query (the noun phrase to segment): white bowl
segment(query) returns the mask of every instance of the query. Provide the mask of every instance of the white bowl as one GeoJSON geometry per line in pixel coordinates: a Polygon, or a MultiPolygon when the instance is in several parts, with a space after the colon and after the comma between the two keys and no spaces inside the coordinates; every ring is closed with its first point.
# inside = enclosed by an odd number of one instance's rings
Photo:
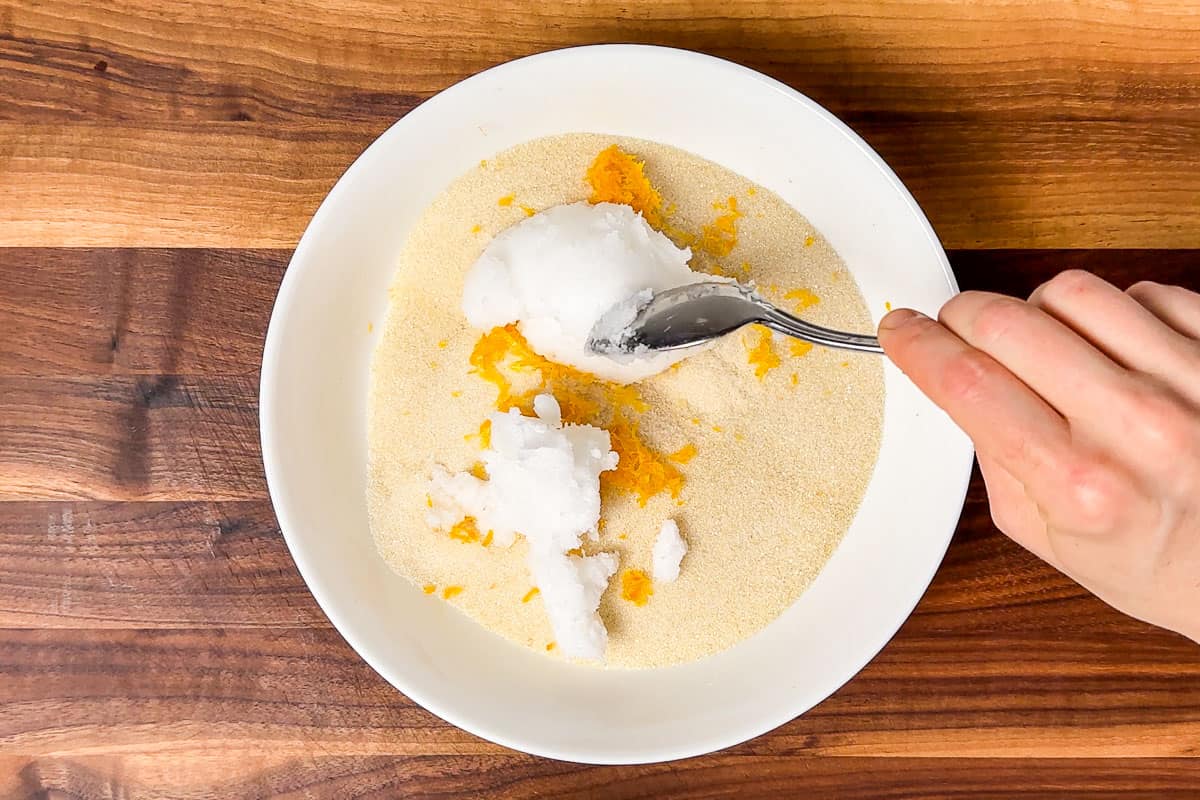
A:
{"type": "Polygon", "coordinates": [[[599,670],[551,660],[507,642],[393,574],[375,551],[365,507],[368,362],[387,306],[387,293],[407,231],[430,201],[454,178],[496,152],[536,137],[571,132],[595,132],[657,140],[710,159],[777,193],[811,220],[841,254],[877,316],[889,302],[934,312],[957,290],[945,254],[922,212],[894,174],[862,140],[821,107],[779,82],[717,58],[667,48],[613,45],[568,49],[516,60],[467,79],[422,104],[380,136],[349,168],[319,208],[296,250],[277,297],[266,341],[261,380],[261,436],[267,480],[281,528],[301,574],[330,620],[363,659],[399,690],[438,716],[481,737],[528,753],[589,763],[643,763],[702,754],[750,739],[799,715],[837,690],[881,649],[915,606],[941,560],[961,510],[973,455],[968,439],[893,368],[887,367],[884,430],[878,464],[861,507],[846,537],[812,586],[773,624],[726,652],[687,665],[643,671],[599,670]]]}

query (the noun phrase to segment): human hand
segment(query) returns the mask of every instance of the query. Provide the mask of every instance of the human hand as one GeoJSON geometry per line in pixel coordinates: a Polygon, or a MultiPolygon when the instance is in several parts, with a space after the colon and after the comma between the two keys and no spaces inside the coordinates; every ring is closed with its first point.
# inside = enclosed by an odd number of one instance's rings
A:
{"type": "Polygon", "coordinates": [[[889,357],[973,439],[988,493],[992,516],[999,529],[1121,611],[1200,641],[1200,296],[1183,288],[1143,282],[1124,292],[1090,273],[1068,270],[1037,289],[1028,301],[984,292],[962,292],[943,307],[937,321],[903,308],[883,318],[878,336],[889,357]]]}

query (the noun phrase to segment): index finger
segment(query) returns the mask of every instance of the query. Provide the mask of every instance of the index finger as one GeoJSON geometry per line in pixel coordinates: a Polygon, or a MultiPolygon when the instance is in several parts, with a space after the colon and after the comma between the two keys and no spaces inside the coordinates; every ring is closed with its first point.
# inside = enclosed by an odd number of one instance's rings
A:
{"type": "Polygon", "coordinates": [[[1070,435],[1066,420],[1033,391],[988,354],[974,348],[939,323],[914,311],[900,308],[882,319],[878,337],[887,355],[932,401],[945,410],[975,443],[977,450],[988,455],[1027,487],[1048,486],[1047,477],[1059,475],[1069,453],[1070,435]]]}

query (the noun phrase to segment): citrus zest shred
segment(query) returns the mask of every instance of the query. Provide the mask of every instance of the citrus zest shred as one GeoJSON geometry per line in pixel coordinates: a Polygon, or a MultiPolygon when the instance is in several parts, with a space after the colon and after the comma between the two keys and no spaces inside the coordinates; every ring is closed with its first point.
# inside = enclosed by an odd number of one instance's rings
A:
{"type": "Polygon", "coordinates": [[[737,227],[737,220],[743,216],[742,212],[738,210],[736,197],[730,196],[725,203],[713,203],[714,208],[726,212],[717,216],[712,223],[702,226],[701,235],[696,245],[698,249],[716,258],[722,258],[729,255],[738,242],[737,227]]]}
{"type": "Polygon", "coordinates": [[[820,298],[808,289],[803,288],[799,288],[787,292],[784,296],[785,299],[796,301],[796,311],[802,311],[816,305],[820,302],[820,298]]]}
{"type": "Polygon", "coordinates": [[[434,504],[431,495],[427,494],[426,497],[426,504],[427,508],[433,508],[434,504]]]}
{"type": "Polygon", "coordinates": [[[494,535],[494,530],[488,530],[481,541],[481,545],[484,547],[489,547],[493,541],[494,535]]]}
{"type": "Polygon", "coordinates": [[[536,212],[532,207],[521,204],[520,207],[527,217],[533,216],[536,212]]]}
{"type": "Polygon", "coordinates": [[[468,471],[472,476],[480,480],[488,480],[488,475],[486,468],[482,462],[477,461],[472,465],[468,471]]]}
{"type": "Polygon", "coordinates": [[[808,235],[804,241],[804,247],[810,247],[814,244],[815,240],[814,236],[808,235]]]}
{"type": "Polygon", "coordinates": [[[443,339],[437,342],[437,347],[440,349],[445,349],[448,345],[448,339],[443,339]]]}
{"type": "Polygon", "coordinates": [[[508,207],[512,205],[515,199],[514,195],[510,193],[507,195],[500,198],[497,202],[500,207],[508,207]]]}
{"type": "Polygon", "coordinates": [[[805,356],[811,352],[813,348],[813,344],[809,342],[799,340],[795,340],[789,343],[790,354],[794,357],[801,357],[805,356]]]}
{"type": "Polygon", "coordinates": [[[599,153],[586,172],[586,179],[592,189],[588,202],[595,204],[606,202],[627,205],[640,212],[649,225],[660,230],[663,223],[662,198],[658,191],[653,187],[644,172],[644,162],[625,152],[618,145],[613,144],[599,153]]]}
{"type": "Polygon", "coordinates": [[[798,373],[793,372],[790,377],[790,381],[792,386],[797,386],[799,382],[799,377],[798,373]]]}
{"type": "Polygon", "coordinates": [[[756,188],[752,186],[747,189],[747,195],[750,196],[754,196],[757,192],[756,188]]]}
{"type": "Polygon", "coordinates": [[[681,464],[686,464],[692,460],[697,454],[697,449],[693,443],[687,443],[677,451],[668,456],[669,459],[681,464]]]}
{"type": "Polygon", "coordinates": [[[482,228],[481,224],[476,224],[469,230],[473,234],[477,234],[481,232],[482,228]]]}
{"type": "Polygon", "coordinates": [[[637,606],[645,606],[653,592],[652,581],[642,569],[627,569],[622,574],[622,598],[633,603],[637,606]]]}
{"type": "Polygon", "coordinates": [[[755,376],[762,381],[770,370],[777,367],[781,364],[781,360],[773,347],[773,336],[770,330],[761,326],[754,326],[758,328],[759,338],[758,342],[752,346],[748,345],[748,363],[755,367],[755,376]]]}
{"type": "Polygon", "coordinates": [[[444,599],[448,600],[464,591],[464,587],[455,585],[456,586],[448,586],[443,589],[442,594],[444,599]]]}
{"type": "Polygon", "coordinates": [[[890,301],[885,301],[885,310],[890,313],[893,309],[892,305],[890,301]]]}
{"type": "Polygon", "coordinates": [[[545,648],[547,652],[552,651],[556,648],[556,643],[553,641],[546,643],[545,648]]]}
{"type": "Polygon", "coordinates": [[[538,587],[534,586],[527,591],[520,601],[523,603],[527,603],[539,594],[540,594],[540,590],[538,587]]]}
{"type": "Polygon", "coordinates": [[[448,534],[451,538],[467,543],[479,541],[480,535],[476,520],[473,516],[466,516],[449,529],[448,534]]]}
{"type": "Polygon", "coordinates": [[[678,498],[684,482],[681,474],[658,453],[648,447],[639,435],[638,424],[619,413],[608,428],[612,448],[619,456],[617,469],[601,473],[600,480],[602,489],[611,489],[637,496],[639,506],[644,507],[650,497],[667,490],[672,498],[678,498]]]}
{"type": "Polygon", "coordinates": [[[722,426],[718,425],[713,425],[712,427],[712,431],[718,433],[722,433],[724,429],[723,428],[722,426]]]}
{"type": "Polygon", "coordinates": [[[680,247],[689,247],[696,243],[696,236],[671,224],[668,219],[677,211],[674,203],[667,204],[664,210],[662,196],[645,175],[643,162],[614,144],[599,153],[587,171],[585,177],[592,190],[588,201],[592,203],[608,202],[627,205],[639,212],[650,226],[664,234],[680,247]]]}
{"type": "Polygon", "coordinates": [[[426,594],[433,594],[436,590],[436,586],[433,584],[427,584],[422,587],[423,592],[426,594]]]}

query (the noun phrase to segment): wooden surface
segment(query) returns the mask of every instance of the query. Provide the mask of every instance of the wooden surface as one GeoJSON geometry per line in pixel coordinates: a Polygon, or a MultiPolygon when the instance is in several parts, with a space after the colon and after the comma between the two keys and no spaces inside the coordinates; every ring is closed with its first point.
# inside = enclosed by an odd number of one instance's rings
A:
{"type": "Polygon", "coordinates": [[[1117,614],[997,534],[979,481],[973,483],[959,532],[928,594],[893,642],[851,683],[805,716],[738,748],[675,764],[618,768],[574,766],[515,754],[450,727],[387,687],[332,630],[293,568],[265,493],[256,428],[257,361],[273,295],[304,224],[340,172],[373,137],[432,93],[473,72],[513,57],[573,43],[649,41],[710,51],[778,76],[848,120],[894,166],[932,218],[964,286],[1023,293],[1065,267],[1090,267],[1122,284],[1149,277],[1197,287],[1200,262],[1200,9],[1190,0],[1038,2],[571,2],[334,0],[188,3],[0,1],[0,798],[463,797],[705,798],[802,796],[867,798],[1200,797],[1200,647],[1117,614]]]}

